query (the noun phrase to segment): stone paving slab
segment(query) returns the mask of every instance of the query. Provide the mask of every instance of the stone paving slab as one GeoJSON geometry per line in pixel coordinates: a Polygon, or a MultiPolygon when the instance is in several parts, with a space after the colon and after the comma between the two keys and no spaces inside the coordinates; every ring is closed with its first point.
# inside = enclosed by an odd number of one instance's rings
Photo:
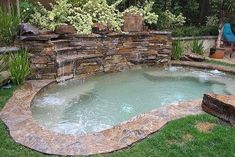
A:
{"type": "Polygon", "coordinates": [[[170,121],[190,115],[195,115],[203,113],[201,106],[201,100],[197,100],[185,102],[180,102],[159,108],[137,116],[129,120],[104,131],[80,136],[68,135],[56,133],[39,126],[33,118],[30,106],[32,101],[38,92],[50,84],[54,82],[54,80],[32,80],[26,82],[23,86],[15,91],[12,98],[7,103],[0,113],[0,117],[9,129],[11,137],[18,143],[37,151],[49,154],[64,155],[87,155],[103,153],[107,153],[126,148],[138,141],[157,131],[170,121]]]}

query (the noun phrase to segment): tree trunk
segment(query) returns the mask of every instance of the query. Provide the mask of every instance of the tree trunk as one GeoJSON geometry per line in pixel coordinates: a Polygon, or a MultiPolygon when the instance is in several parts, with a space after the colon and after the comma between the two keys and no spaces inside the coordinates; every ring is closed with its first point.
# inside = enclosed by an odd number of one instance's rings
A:
{"type": "Polygon", "coordinates": [[[16,0],[16,4],[17,12],[18,17],[20,17],[20,5],[19,7],[20,3],[19,5],[19,0],[16,0]]]}
{"type": "Polygon", "coordinates": [[[224,0],[219,1],[221,2],[220,9],[220,23],[223,23],[224,19],[224,0]]]}
{"type": "Polygon", "coordinates": [[[219,19],[220,23],[219,30],[218,29],[219,33],[217,41],[216,48],[220,48],[221,38],[222,40],[223,29],[224,15],[224,10],[223,12],[224,5],[224,1],[222,0],[219,1],[221,2],[220,9],[220,18],[219,19]]]}
{"type": "Polygon", "coordinates": [[[205,22],[205,17],[208,16],[209,8],[209,0],[200,0],[199,6],[200,10],[199,22],[198,20],[199,24],[203,24],[201,23],[205,22]]]}

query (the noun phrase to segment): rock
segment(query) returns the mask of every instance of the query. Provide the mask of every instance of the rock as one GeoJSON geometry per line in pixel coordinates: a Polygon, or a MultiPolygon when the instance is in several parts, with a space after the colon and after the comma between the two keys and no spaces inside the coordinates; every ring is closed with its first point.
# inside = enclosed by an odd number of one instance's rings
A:
{"type": "Polygon", "coordinates": [[[191,53],[188,53],[184,54],[184,55],[181,59],[181,60],[186,61],[191,61],[200,62],[205,61],[205,57],[204,56],[191,53]]]}
{"type": "Polygon", "coordinates": [[[226,96],[214,94],[205,94],[203,98],[202,105],[203,110],[208,113],[217,117],[225,121],[229,122],[233,125],[235,126],[235,96],[226,96]]]}
{"type": "Polygon", "coordinates": [[[59,35],[57,34],[51,34],[45,35],[47,34],[43,35],[34,35],[22,36],[21,35],[19,39],[22,41],[48,41],[52,39],[58,39],[59,35]]]}
{"type": "Polygon", "coordinates": [[[6,71],[2,71],[4,72],[0,72],[0,87],[6,84],[10,81],[10,74],[6,71]]]}
{"type": "Polygon", "coordinates": [[[92,28],[92,32],[96,34],[99,34],[104,35],[109,33],[109,29],[107,25],[102,24],[98,23],[94,24],[94,26],[92,28]]]}
{"type": "Polygon", "coordinates": [[[58,25],[60,26],[56,26],[55,31],[56,34],[73,34],[77,33],[76,28],[75,30],[74,26],[68,25],[58,25]]]}
{"type": "Polygon", "coordinates": [[[16,47],[0,47],[0,55],[3,54],[10,52],[16,52],[20,50],[20,48],[16,47]]]}
{"type": "Polygon", "coordinates": [[[20,36],[35,35],[39,35],[39,30],[35,27],[27,23],[23,23],[19,25],[19,34],[20,36]]]}

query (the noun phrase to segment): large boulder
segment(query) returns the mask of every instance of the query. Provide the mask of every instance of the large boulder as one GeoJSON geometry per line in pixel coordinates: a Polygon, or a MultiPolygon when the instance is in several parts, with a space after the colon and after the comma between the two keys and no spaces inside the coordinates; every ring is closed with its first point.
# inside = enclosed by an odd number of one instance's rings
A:
{"type": "Polygon", "coordinates": [[[0,87],[6,84],[10,81],[10,76],[8,72],[6,71],[2,71],[4,72],[0,72],[0,87]]]}
{"type": "Polygon", "coordinates": [[[205,61],[206,58],[204,56],[192,53],[188,53],[184,54],[180,60],[186,61],[190,61],[201,62],[205,61]]]}
{"type": "Polygon", "coordinates": [[[202,105],[203,110],[208,113],[217,117],[225,121],[229,122],[233,125],[235,126],[235,96],[228,96],[213,94],[205,94],[203,98],[202,105]]]}

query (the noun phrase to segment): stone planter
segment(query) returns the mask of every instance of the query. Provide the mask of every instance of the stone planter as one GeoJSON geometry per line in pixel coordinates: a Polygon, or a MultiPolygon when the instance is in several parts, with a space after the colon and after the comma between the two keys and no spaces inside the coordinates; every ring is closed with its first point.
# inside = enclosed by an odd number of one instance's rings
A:
{"type": "Polygon", "coordinates": [[[219,59],[223,59],[225,54],[225,50],[223,49],[211,49],[210,54],[210,58],[219,59]]]}
{"type": "Polygon", "coordinates": [[[142,16],[137,14],[127,14],[125,15],[124,16],[124,22],[123,31],[126,32],[139,32],[143,31],[144,27],[144,20],[142,16]]]}
{"type": "Polygon", "coordinates": [[[78,32],[76,30],[73,26],[69,25],[58,25],[60,26],[56,26],[55,31],[56,34],[73,34],[78,32]]]}

